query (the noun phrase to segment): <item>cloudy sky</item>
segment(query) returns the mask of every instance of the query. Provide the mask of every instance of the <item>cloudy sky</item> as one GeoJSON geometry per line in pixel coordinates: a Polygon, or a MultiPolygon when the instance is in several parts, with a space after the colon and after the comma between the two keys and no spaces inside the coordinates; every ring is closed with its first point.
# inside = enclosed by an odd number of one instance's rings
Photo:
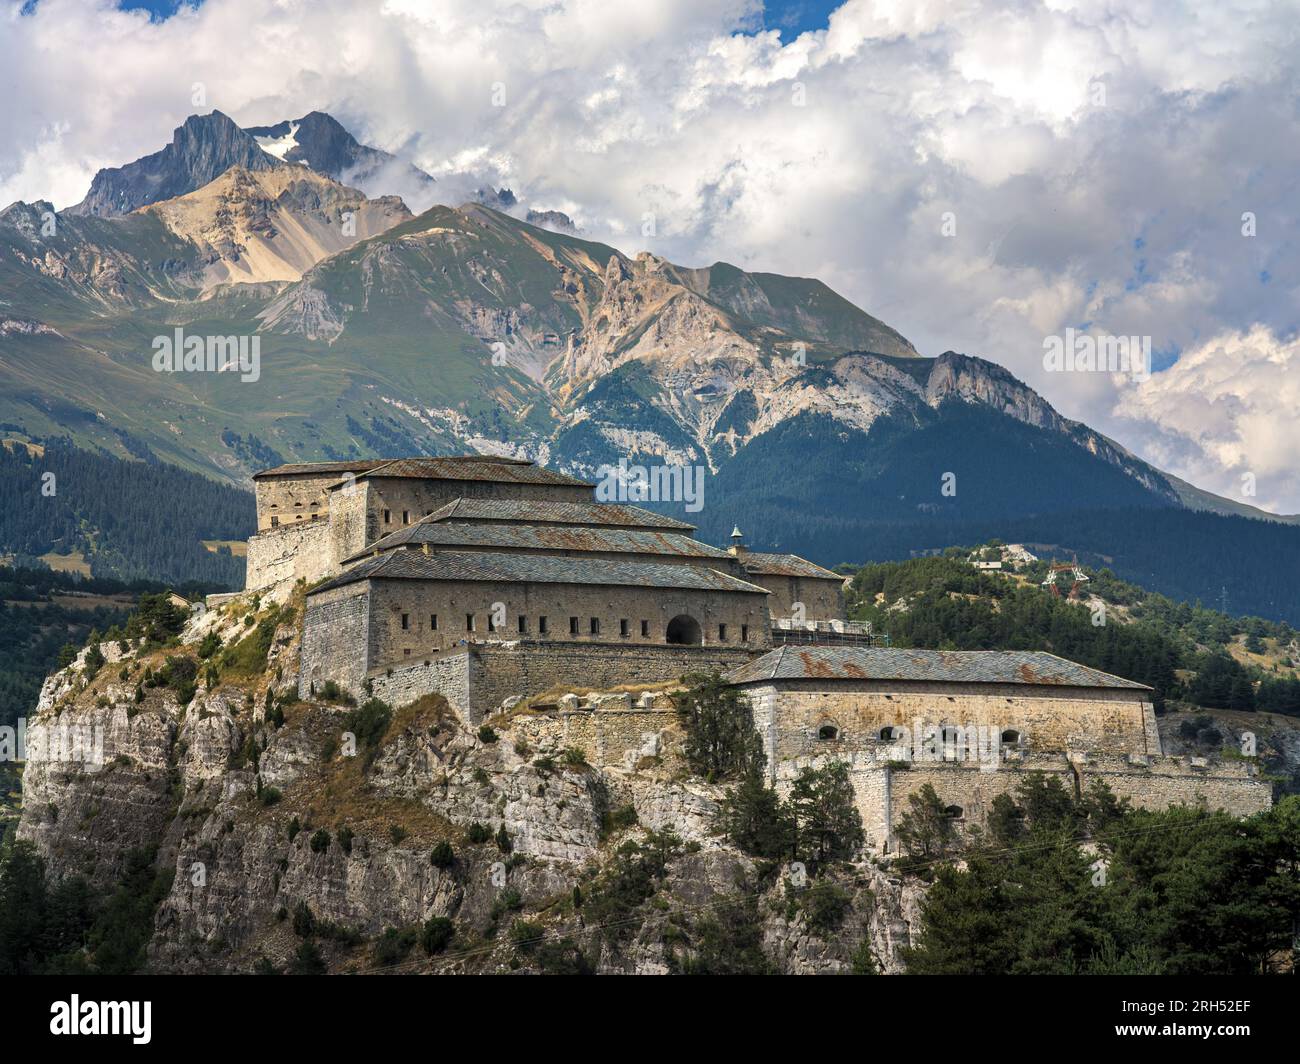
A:
{"type": "Polygon", "coordinates": [[[527,206],[568,211],[589,236],[696,266],[724,259],[751,269],[817,276],[906,335],[924,355],[954,349],[1003,363],[1069,416],[1081,418],[1161,467],[1218,493],[1277,511],[1300,512],[1300,265],[1299,6],[1246,0],[859,0],[762,4],[761,0],[207,0],[196,7],[155,0],[127,12],[111,0],[0,0],[0,202],[46,198],[63,207],[80,200],[95,170],[159,149],[187,114],[218,108],[248,126],[327,109],[364,141],[400,153],[437,176],[446,196],[476,180],[510,186],[527,206]],[[1150,337],[1156,371],[1149,379],[1044,369],[1044,340],[1072,328],[1084,335],[1150,337]],[[646,214],[654,215],[655,236],[641,235],[646,214]]]}

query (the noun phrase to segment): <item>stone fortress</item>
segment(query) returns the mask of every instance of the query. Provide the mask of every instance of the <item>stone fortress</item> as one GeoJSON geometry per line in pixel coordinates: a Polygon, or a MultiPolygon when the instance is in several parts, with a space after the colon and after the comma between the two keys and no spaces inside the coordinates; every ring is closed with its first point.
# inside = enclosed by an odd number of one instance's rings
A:
{"type": "MultiPolygon", "coordinates": [[[[1029,769],[1057,775],[1076,791],[1101,778],[1118,795],[1148,806],[1200,801],[1244,815],[1269,806],[1272,792],[1252,762],[1163,757],[1149,688],[1042,652],[940,652],[884,648],[844,616],[843,578],[796,555],[750,552],[737,527],[726,550],[696,540],[693,526],[634,505],[594,502],[594,485],[516,459],[477,456],[294,464],[255,475],[258,533],[248,541],[247,590],[260,591],[300,579],[308,583],[298,684],[302,698],[331,683],[356,698],[375,695],[397,706],[437,692],[472,726],[506,706],[558,687],[594,691],[676,680],[689,671],[719,670],[747,696],[764,742],[771,781],[784,788],[805,765],[847,761],[871,846],[888,853],[908,796],[931,783],[958,822],[981,825],[996,794],[1013,790],[1029,769]]],[[[596,761],[618,763],[656,743],[675,715],[665,697],[598,699],[584,710],[571,695],[554,709],[566,729],[593,740],[596,761]]]]}

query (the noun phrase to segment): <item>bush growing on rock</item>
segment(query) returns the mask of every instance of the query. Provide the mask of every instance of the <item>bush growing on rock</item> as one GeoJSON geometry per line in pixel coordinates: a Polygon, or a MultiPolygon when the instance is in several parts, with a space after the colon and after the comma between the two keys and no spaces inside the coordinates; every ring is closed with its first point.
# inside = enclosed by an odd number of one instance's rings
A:
{"type": "Polygon", "coordinates": [[[378,752],[379,745],[387,731],[392,719],[392,709],[388,704],[377,698],[370,698],[359,707],[349,712],[345,718],[344,730],[352,733],[356,738],[359,750],[364,751],[364,767],[369,768],[378,752]]]}
{"type": "Polygon", "coordinates": [[[417,934],[413,929],[399,929],[390,927],[385,929],[375,944],[373,957],[376,964],[382,967],[398,964],[405,958],[416,942],[417,934]]]}
{"type": "Polygon", "coordinates": [[[432,955],[442,952],[450,943],[454,935],[454,924],[450,919],[440,916],[435,916],[428,919],[423,926],[420,937],[420,944],[426,953],[432,955]]]}
{"type": "Polygon", "coordinates": [[[324,828],[316,830],[311,837],[309,845],[312,851],[318,853],[326,851],[329,847],[331,840],[331,834],[324,828]]]}
{"type": "Polygon", "coordinates": [[[299,947],[293,959],[286,970],[286,974],[293,975],[322,975],[327,974],[328,969],[323,957],[317,945],[310,941],[304,941],[299,947]]]}
{"type": "Polygon", "coordinates": [[[431,852],[431,863],[437,868],[448,868],[455,862],[454,850],[449,842],[442,840],[435,845],[431,852]]]}

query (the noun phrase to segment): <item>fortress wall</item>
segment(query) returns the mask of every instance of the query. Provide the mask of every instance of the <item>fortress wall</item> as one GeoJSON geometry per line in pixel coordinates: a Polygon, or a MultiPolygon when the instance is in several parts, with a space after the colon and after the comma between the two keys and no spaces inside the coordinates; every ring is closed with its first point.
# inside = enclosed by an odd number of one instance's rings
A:
{"type": "Polygon", "coordinates": [[[803,757],[777,763],[776,786],[785,793],[802,767],[820,767],[834,760],[846,760],[871,849],[896,852],[892,834],[910,808],[909,798],[930,784],[944,804],[962,807],[959,831],[968,831],[973,827],[986,828],[994,799],[1001,794],[1014,794],[1031,771],[1057,777],[1072,794],[1077,784],[1083,792],[1095,781],[1105,782],[1117,799],[1127,798],[1136,808],[1161,809],[1180,804],[1220,809],[1237,816],[1248,816],[1272,806],[1272,784],[1259,778],[1257,767],[1252,762],[1218,761],[1173,757],[1085,755],[1073,762],[1065,753],[1027,754],[1016,760],[1000,762],[989,772],[975,762],[916,762],[904,768],[888,760],[888,750],[836,756],[803,757]]]}
{"type": "Polygon", "coordinates": [[[330,523],[326,520],[309,520],[296,525],[285,526],[251,536],[248,541],[245,589],[250,591],[265,588],[281,581],[303,579],[311,583],[337,572],[330,523]]]}
{"type": "Polygon", "coordinates": [[[332,546],[334,562],[340,567],[343,560],[362,550],[374,537],[368,537],[368,503],[370,488],[369,481],[358,481],[332,493],[330,499],[330,520],[333,542],[332,546]]]}
{"type": "MultiPolygon", "coordinates": [[[[353,648],[364,643],[364,617],[369,607],[368,594],[342,595],[349,587],[325,593],[309,607],[305,623],[299,690],[301,697],[309,697],[310,685],[332,679],[358,700],[373,695],[397,707],[431,693],[441,693],[468,724],[477,725],[500,709],[507,698],[528,698],[561,684],[583,690],[674,680],[691,671],[716,669],[724,672],[746,662],[758,652],[734,648],[576,644],[570,645],[532,641],[474,645],[366,670],[363,656],[353,648]]],[[[634,717],[642,710],[632,710],[619,721],[603,727],[619,757],[647,729],[634,717]]],[[[575,717],[573,746],[596,740],[596,733],[584,733],[575,717]]],[[[664,713],[662,706],[646,713],[664,713]]]]}
{"type": "Polygon", "coordinates": [[[362,693],[367,667],[369,642],[370,586],[366,581],[319,593],[309,598],[304,614],[298,689],[300,698],[310,698],[312,683],[318,687],[327,680],[333,680],[355,697],[362,693]]]}
{"type": "Polygon", "coordinates": [[[569,584],[427,581],[375,579],[371,669],[393,665],[475,641],[526,639],[541,644],[547,640],[566,645],[614,644],[623,648],[664,646],[668,622],[679,614],[688,614],[701,623],[704,644],[765,650],[770,646],[769,620],[763,595],[754,593],[569,584]],[[505,625],[494,633],[488,628],[494,602],[505,605],[505,625]],[[539,621],[545,615],[549,629],[544,641],[539,634],[539,621]],[[579,635],[570,635],[570,617],[578,617],[579,635]],[[620,637],[620,619],[629,620],[629,636],[620,637]],[[719,644],[719,624],[727,624],[727,640],[719,644]],[[600,632],[593,635],[590,630],[591,617],[599,618],[600,632]],[[641,637],[641,620],[649,622],[648,636],[641,637]],[[526,632],[519,633],[519,617],[525,618],[526,632]],[[743,626],[748,625],[748,643],[742,642],[743,626]],[[474,614],[474,631],[468,628],[468,614],[474,614]]]}
{"type": "Polygon", "coordinates": [[[750,574],[744,578],[771,591],[768,602],[771,615],[780,618],[792,617],[794,602],[803,603],[805,620],[843,619],[846,615],[842,582],[827,580],[774,575],[750,574]]]}
{"type": "Polygon", "coordinates": [[[427,694],[441,693],[455,712],[468,722],[480,723],[471,713],[471,656],[468,651],[460,651],[392,668],[369,676],[371,694],[395,707],[406,705],[427,694]]]}
{"type": "Polygon", "coordinates": [[[910,737],[921,726],[986,727],[1020,732],[1022,746],[1030,750],[1081,750],[1119,754],[1155,754],[1161,749],[1147,727],[1154,719],[1146,691],[1107,689],[962,683],[926,683],[906,681],[841,681],[798,680],[746,686],[769,757],[779,760],[828,752],[826,743],[818,738],[819,729],[828,724],[838,728],[840,738],[832,745],[836,752],[872,751],[881,748],[880,731],[887,726],[907,729],[910,737]]]}
{"type": "Polygon", "coordinates": [[[739,648],[555,643],[523,642],[474,647],[471,705],[476,720],[495,712],[506,698],[514,696],[526,698],[559,685],[573,686],[576,690],[594,690],[627,684],[652,683],[678,679],[687,672],[716,669],[722,673],[751,659],[757,653],[739,648]]]}
{"type": "Polygon", "coordinates": [[[266,531],[272,528],[272,518],[277,519],[279,527],[289,527],[311,521],[311,514],[317,514],[319,520],[325,520],[329,510],[329,498],[328,487],[341,479],[344,474],[334,473],[309,474],[263,478],[254,481],[258,531],[266,531]]]}

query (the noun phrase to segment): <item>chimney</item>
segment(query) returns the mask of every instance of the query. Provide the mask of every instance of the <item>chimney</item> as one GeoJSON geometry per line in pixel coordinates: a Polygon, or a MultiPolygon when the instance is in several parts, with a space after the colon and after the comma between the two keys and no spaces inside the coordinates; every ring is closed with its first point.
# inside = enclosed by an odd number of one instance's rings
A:
{"type": "Polygon", "coordinates": [[[743,541],[743,534],[737,525],[735,525],[731,534],[732,545],[729,550],[730,554],[739,560],[743,559],[747,553],[747,549],[743,541]]]}

